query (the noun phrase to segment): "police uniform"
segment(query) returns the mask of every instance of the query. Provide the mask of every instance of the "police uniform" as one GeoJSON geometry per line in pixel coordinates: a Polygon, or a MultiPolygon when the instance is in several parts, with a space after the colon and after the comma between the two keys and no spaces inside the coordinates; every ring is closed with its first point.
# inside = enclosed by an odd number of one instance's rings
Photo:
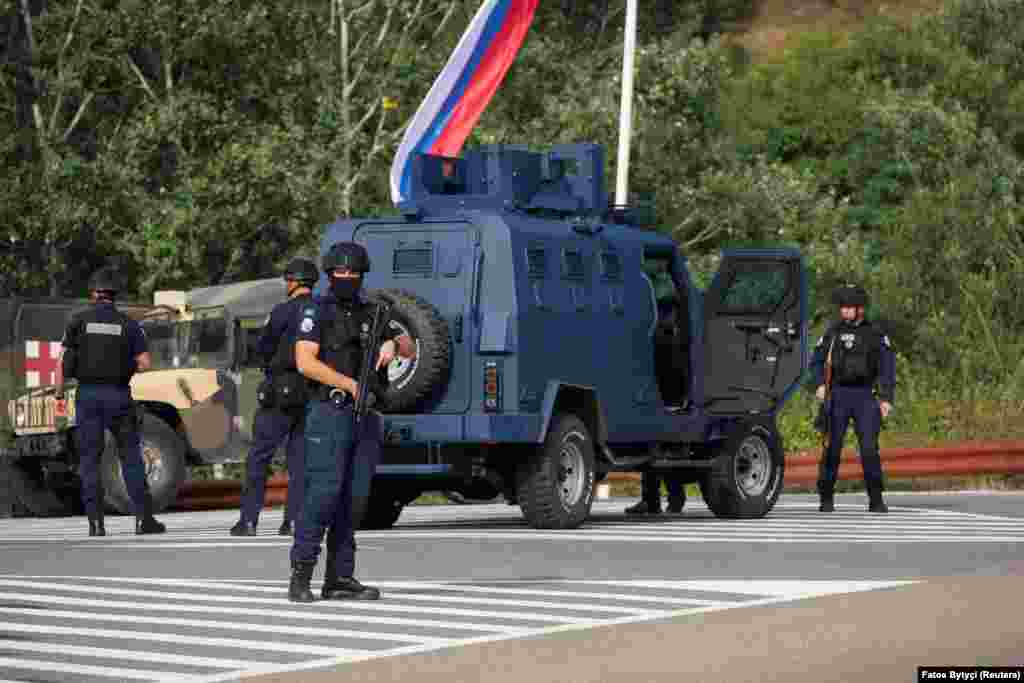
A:
{"type": "MultiPolygon", "coordinates": [[[[105,442],[104,433],[109,429],[114,435],[126,487],[136,514],[136,534],[162,533],[165,527],[152,517],[152,502],[148,490],[145,467],[142,457],[138,413],[131,394],[130,381],[136,370],[136,357],[148,350],[143,330],[138,323],[117,309],[112,300],[99,299],[90,309],[74,316],[66,329],[62,344],[64,348],[63,366],[65,377],[78,379],[75,410],[76,420],[75,441],[79,456],[82,500],[90,525],[90,535],[104,535],[104,500],[100,470],[105,442]]],[[[112,274],[102,270],[92,277],[91,289],[114,293],[117,288],[112,274]]]]}
{"type": "MultiPolygon", "coordinates": [[[[246,482],[241,501],[239,522],[231,529],[231,534],[237,536],[255,535],[264,500],[267,467],[279,445],[287,439],[286,453],[289,482],[284,518],[278,534],[291,535],[292,524],[298,517],[304,496],[303,453],[303,430],[305,407],[282,408],[273,404],[272,399],[269,406],[261,406],[254,415],[253,432],[253,445],[246,462],[246,482]]],[[[265,377],[263,392],[273,393],[273,383],[286,373],[298,374],[294,362],[295,337],[302,312],[313,304],[311,292],[294,296],[274,307],[256,343],[255,353],[263,362],[265,377]]],[[[314,263],[297,258],[289,264],[285,274],[286,280],[291,279],[303,286],[312,287],[319,276],[314,263]]]]}
{"type": "MultiPolygon", "coordinates": [[[[312,601],[309,584],[325,532],[329,529],[324,583],[321,594],[324,599],[378,599],[379,590],[361,584],[353,578],[355,562],[355,523],[353,502],[354,479],[361,473],[357,494],[367,495],[372,467],[380,457],[380,421],[370,411],[356,426],[353,398],[332,387],[314,383],[305,423],[305,498],[291,553],[292,575],[288,598],[299,603],[312,601]]],[[[358,379],[375,308],[355,291],[343,297],[333,293],[318,298],[315,305],[304,310],[296,337],[297,342],[308,341],[318,345],[318,360],[337,372],[354,379],[358,379]]],[[[323,265],[325,272],[341,266],[363,273],[370,269],[365,250],[353,243],[343,243],[334,247],[323,265]]],[[[398,338],[397,328],[386,321],[381,343],[398,338]]],[[[374,389],[360,386],[360,391],[374,389]]]]}
{"type": "MultiPolygon", "coordinates": [[[[874,324],[861,319],[853,321],[841,320],[830,327],[816,345],[811,365],[815,387],[825,384],[824,369],[831,349],[832,361],[832,387],[825,409],[829,416],[829,440],[819,469],[818,492],[821,497],[823,511],[831,511],[835,482],[837,478],[842,448],[848,425],[852,419],[858,440],[865,484],[870,500],[870,511],[886,512],[882,498],[883,476],[879,453],[878,438],[881,425],[880,401],[894,403],[895,375],[895,357],[888,336],[874,324]]],[[[867,302],[867,295],[862,288],[849,286],[839,290],[834,297],[839,306],[864,306],[867,302]]]]}

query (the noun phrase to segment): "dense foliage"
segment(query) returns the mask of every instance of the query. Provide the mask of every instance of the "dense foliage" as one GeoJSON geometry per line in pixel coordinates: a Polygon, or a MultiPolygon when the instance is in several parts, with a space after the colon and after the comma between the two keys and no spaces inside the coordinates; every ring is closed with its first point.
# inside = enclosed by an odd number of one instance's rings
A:
{"type": "MultiPolygon", "coordinates": [[[[903,399],[947,395],[1018,402],[1024,392],[1024,231],[1024,0],[954,0],[935,15],[911,24],[875,19],[850,36],[806,34],[778,60],[754,63],[727,33],[729,25],[752,12],[753,0],[649,0],[641,13],[630,186],[656,197],[659,223],[675,237],[705,280],[722,245],[784,242],[801,246],[812,274],[815,332],[832,314],[822,293],[846,279],[861,280],[874,294],[873,316],[885,318],[904,362],[903,399]]],[[[5,6],[0,82],[0,265],[4,292],[81,295],[86,274],[101,263],[117,263],[143,299],[155,288],[191,287],[274,274],[290,256],[315,250],[320,226],[338,216],[388,212],[387,168],[403,128],[478,5],[471,0],[300,0],[289,3],[177,0],[18,0],[5,6]]],[[[468,143],[594,141],[605,143],[614,179],[624,0],[542,2],[525,47],[468,143]]]]}

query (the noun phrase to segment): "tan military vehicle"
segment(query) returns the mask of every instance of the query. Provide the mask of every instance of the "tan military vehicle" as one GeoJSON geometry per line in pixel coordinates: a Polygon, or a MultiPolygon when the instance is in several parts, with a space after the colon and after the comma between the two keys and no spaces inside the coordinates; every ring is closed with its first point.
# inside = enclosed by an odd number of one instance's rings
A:
{"type": "MultiPolygon", "coordinates": [[[[153,370],[135,375],[131,383],[133,397],[139,408],[144,460],[156,512],[172,504],[190,465],[243,462],[252,440],[252,417],[257,407],[255,393],[263,374],[253,359],[253,346],[273,306],[287,298],[283,280],[276,278],[182,291],[157,292],[152,305],[121,305],[122,310],[139,320],[146,333],[153,362],[153,370]]],[[[67,321],[84,303],[64,304],[42,309],[32,302],[9,306],[0,316],[9,345],[4,355],[8,396],[9,446],[0,464],[0,479],[8,480],[10,496],[21,512],[36,515],[70,514],[79,511],[78,457],[73,439],[75,382],[64,383],[60,377],[59,342],[67,321]],[[34,322],[44,311],[51,318],[45,326],[34,322]],[[66,401],[56,400],[62,391],[66,401]]],[[[114,439],[109,433],[101,469],[106,502],[112,510],[126,513],[131,510],[114,439]]]]}

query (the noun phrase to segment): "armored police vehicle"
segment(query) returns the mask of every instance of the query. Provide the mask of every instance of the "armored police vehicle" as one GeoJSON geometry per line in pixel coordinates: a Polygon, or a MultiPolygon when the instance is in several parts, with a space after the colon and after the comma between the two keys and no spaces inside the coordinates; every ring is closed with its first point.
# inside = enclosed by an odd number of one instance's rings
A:
{"type": "MultiPolygon", "coordinates": [[[[132,395],[140,410],[140,427],[147,478],[157,513],[173,503],[190,466],[243,461],[252,443],[256,392],[263,375],[254,351],[255,342],[273,306],[286,298],[285,284],[279,277],[182,291],[156,292],[153,304],[119,304],[119,308],[139,320],[146,334],[153,364],[151,371],[135,375],[131,381],[132,395]]],[[[0,378],[8,388],[8,419],[13,438],[7,457],[0,458],[0,483],[7,485],[19,511],[41,516],[79,512],[78,457],[74,442],[76,382],[64,383],[60,375],[60,340],[68,321],[87,301],[73,303],[26,302],[0,314],[0,336],[13,340],[6,356],[8,369],[0,378]],[[60,413],[56,399],[59,388],[65,397],[65,411],[60,413]]],[[[105,499],[110,510],[126,513],[132,510],[112,435],[108,434],[101,469],[105,499]]]]}
{"type": "Polygon", "coordinates": [[[367,248],[372,264],[365,283],[373,295],[391,303],[396,323],[414,338],[420,351],[415,361],[397,360],[389,367],[390,384],[384,396],[385,456],[374,477],[366,527],[392,526],[405,505],[427,490],[450,490],[472,498],[503,497],[520,506],[527,521],[536,528],[574,528],[589,515],[595,483],[612,471],[673,470],[698,483],[710,508],[720,517],[761,517],[771,510],[783,485],[783,449],[775,423],[776,414],[798,384],[807,363],[806,284],[801,255],[790,249],[734,250],[723,253],[719,271],[705,292],[692,283],[686,260],[670,237],[643,227],[629,207],[607,208],[602,149],[595,144],[558,145],[543,154],[515,146],[484,146],[455,159],[424,155],[415,158],[410,196],[397,218],[345,220],[326,227],[321,246],[322,255],[336,242],[352,240],[367,248]]]}

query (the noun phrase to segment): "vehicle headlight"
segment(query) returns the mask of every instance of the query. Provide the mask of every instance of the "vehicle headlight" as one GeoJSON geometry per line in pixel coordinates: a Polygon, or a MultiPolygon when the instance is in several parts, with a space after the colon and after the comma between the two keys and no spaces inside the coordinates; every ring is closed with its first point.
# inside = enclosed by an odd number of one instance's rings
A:
{"type": "Polygon", "coordinates": [[[18,427],[22,427],[26,424],[27,418],[25,407],[23,404],[18,404],[15,409],[15,425],[18,427]]]}

